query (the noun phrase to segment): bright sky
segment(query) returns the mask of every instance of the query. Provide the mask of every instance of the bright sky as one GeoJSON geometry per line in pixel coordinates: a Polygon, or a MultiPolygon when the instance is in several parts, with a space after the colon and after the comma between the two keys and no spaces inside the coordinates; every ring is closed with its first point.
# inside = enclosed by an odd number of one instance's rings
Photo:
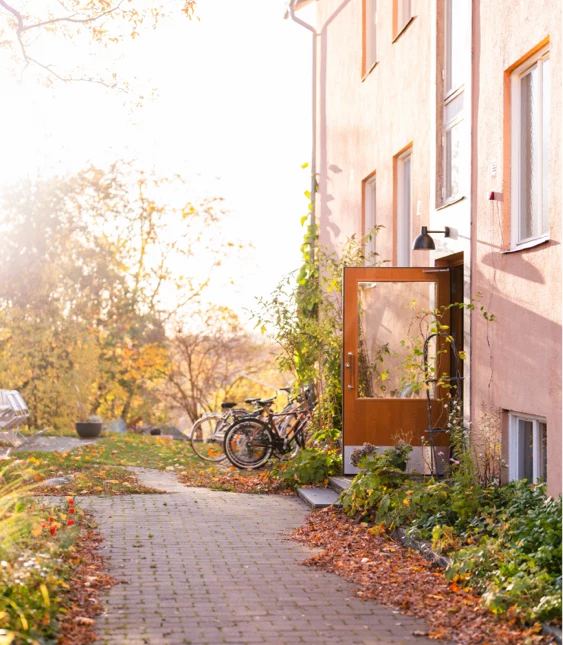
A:
{"type": "Polygon", "coordinates": [[[286,0],[198,0],[199,21],[175,20],[133,41],[128,41],[120,65],[126,74],[146,81],[148,87],[158,87],[158,100],[147,100],[143,108],[134,112],[123,106],[123,99],[97,86],[80,83],[46,89],[25,75],[21,81],[0,71],[3,98],[0,109],[3,126],[0,160],[0,185],[22,177],[76,171],[91,162],[103,166],[118,158],[133,159],[163,175],[178,173],[190,180],[194,198],[206,196],[222,197],[229,213],[225,228],[234,239],[250,243],[242,262],[225,261],[223,274],[208,295],[212,301],[230,306],[244,315],[243,308],[251,308],[256,295],[267,295],[284,274],[300,266],[299,248],[304,231],[299,220],[307,211],[307,200],[302,193],[309,188],[309,173],[300,167],[310,156],[311,33],[289,20],[283,20],[286,0]]]}

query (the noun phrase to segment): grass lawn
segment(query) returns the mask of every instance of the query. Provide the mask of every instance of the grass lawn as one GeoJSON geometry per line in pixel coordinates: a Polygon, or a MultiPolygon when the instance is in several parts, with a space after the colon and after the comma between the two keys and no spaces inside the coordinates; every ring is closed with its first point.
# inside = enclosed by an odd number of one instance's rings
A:
{"type": "Polygon", "coordinates": [[[206,487],[218,490],[248,493],[291,493],[288,487],[271,477],[268,470],[260,472],[241,472],[224,462],[220,464],[205,462],[195,455],[187,441],[172,440],[166,437],[129,434],[111,434],[94,443],[66,452],[31,452],[15,453],[8,462],[14,464],[19,472],[35,485],[34,494],[57,495],[118,495],[152,493],[158,492],[142,485],[135,476],[134,472],[123,467],[139,467],[173,471],[178,474],[179,480],[189,486],[206,487]],[[41,483],[50,478],[70,476],[72,481],[60,486],[43,488],[41,483]]]}
{"type": "Polygon", "coordinates": [[[14,453],[8,463],[14,464],[19,472],[23,472],[27,480],[35,484],[34,494],[71,495],[117,495],[143,493],[154,493],[155,491],[142,485],[131,471],[122,467],[143,467],[159,469],[190,470],[205,471],[209,466],[194,455],[187,442],[160,437],[133,435],[119,435],[115,434],[101,439],[96,444],[91,444],[66,452],[30,452],[14,453]],[[70,476],[71,482],[60,486],[43,488],[41,483],[50,478],[70,476]]]}

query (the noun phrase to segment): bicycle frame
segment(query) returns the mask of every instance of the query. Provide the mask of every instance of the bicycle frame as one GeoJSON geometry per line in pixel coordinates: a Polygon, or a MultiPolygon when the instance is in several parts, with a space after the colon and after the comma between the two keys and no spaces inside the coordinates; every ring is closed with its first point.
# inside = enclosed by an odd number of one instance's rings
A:
{"type": "Polygon", "coordinates": [[[305,402],[305,407],[301,407],[287,412],[275,413],[269,413],[267,419],[268,425],[274,436],[274,451],[284,454],[292,451],[295,441],[300,447],[304,447],[304,429],[311,417],[311,411],[305,402]],[[275,419],[279,417],[290,417],[294,415],[297,419],[296,422],[289,430],[286,436],[281,436],[277,425],[275,419]]]}

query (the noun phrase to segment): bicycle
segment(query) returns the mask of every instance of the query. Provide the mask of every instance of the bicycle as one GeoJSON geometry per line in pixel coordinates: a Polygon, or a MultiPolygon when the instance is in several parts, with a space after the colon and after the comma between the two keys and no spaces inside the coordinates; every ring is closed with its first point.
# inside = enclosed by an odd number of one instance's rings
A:
{"type": "Polygon", "coordinates": [[[196,421],[192,427],[190,434],[190,441],[192,449],[197,456],[206,461],[219,462],[226,458],[223,450],[224,430],[240,415],[248,415],[248,410],[241,408],[236,408],[237,403],[231,402],[226,402],[221,405],[222,413],[215,412],[205,413],[196,421]]]}
{"type": "Polygon", "coordinates": [[[257,408],[260,403],[269,403],[256,398],[246,398],[245,403],[254,404],[257,409],[253,414],[244,408],[236,408],[236,402],[225,402],[221,405],[222,413],[216,412],[205,413],[193,424],[190,434],[190,442],[195,454],[203,460],[214,462],[219,462],[225,459],[224,448],[223,450],[225,430],[238,418],[262,414],[263,408],[257,408]]]}
{"type": "Polygon", "coordinates": [[[292,408],[275,414],[268,410],[265,418],[253,418],[245,417],[235,420],[225,432],[224,447],[224,452],[228,460],[235,466],[241,469],[255,469],[264,465],[275,453],[281,458],[294,456],[299,450],[305,446],[305,431],[312,417],[312,408],[307,400],[287,404],[292,408]],[[275,418],[285,417],[283,422],[276,424],[275,418]]]}

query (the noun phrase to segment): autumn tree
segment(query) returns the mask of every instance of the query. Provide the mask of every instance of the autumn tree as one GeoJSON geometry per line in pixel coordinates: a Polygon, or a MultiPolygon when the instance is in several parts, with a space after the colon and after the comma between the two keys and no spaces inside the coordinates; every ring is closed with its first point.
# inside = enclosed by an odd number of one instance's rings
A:
{"type": "Polygon", "coordinates": [[[219,200],[206,200],[196,203],[186,201],[187,187],[179,177],[160,179],[122,162],[103,170],[92,167],[72,176],[18,184],[4,194],[1,232],[5,250],[0,260],[0,387],[19,389],[32,405],[33,424],[60,426],[90,412],[130,420],[138,417],[149,418],[160,405],[155,384],[165,377],[168,361],[166,329],[172,314],[180,319],[184,308],[202,293],[214,269],[225,254],[216,226],[222,217],[219,200]]]}
{"type": "Polygon", "coordinates": [[[0,47],[11,55],[15,70],[34,70],[50,81],[90,81],[113,87],[126,88],[126,83],[120,82],[115,72],[108,68],[100,72],[100,52],[117,46],[125,40],[138,37],[143,29],[154,28],[166,17],[184,16],[191,19],[194,15],[196,0],[168,0],[164,2],[153,0],[45,0],[38,1],[24,0],[0,0],[0,47]],[[80,43],[82,56],[68,55],[73,42],[80,43]],[[92,57],[95,62],[96,71],[92,71],[92,57]]]}
{"type": "Polygon", "coordinates": [[[224,400],[234,400],[240,403],[247,397],[255,396],[262,397],[275,395],[275,388],[287,384],[277,371],[271,347],[259,342],[244,329],[237,315],[228,308],[216,306],[197,312],[189,318],[189,326],[178,327],[170,342],[171,365],[168,374],[167,396],[175,408],[187,414],[193,423],[204,411],[216,411],[224,400]]]}

